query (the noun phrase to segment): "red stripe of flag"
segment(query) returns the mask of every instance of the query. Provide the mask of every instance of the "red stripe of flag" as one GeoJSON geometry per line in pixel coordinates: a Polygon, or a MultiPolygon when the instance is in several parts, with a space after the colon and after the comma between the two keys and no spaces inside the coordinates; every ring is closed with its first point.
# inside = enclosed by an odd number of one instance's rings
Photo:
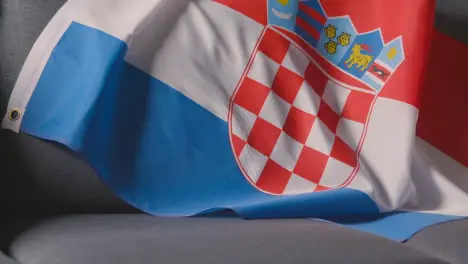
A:
{"type": "Polygon", "coordinates": [[[303,19],[298,16],[296,19],[296,24],[304,30],[311,36],[315,39],[318,40],[320,39],[320,32],[308,23],[303,19]]]}
{"type": "MultiPolygon", "coordinates": [[[[468,91],[466,83],[466,63],[468,60],[468,47],[467,45],[440,32],[436,31],[433,36],[431,43],[431,50],[426,70],[424,85],[423,89],[419,90],[421,103],[418,122],[417,135],[433,146],[445,153],[468,168],[468,111],[466,111],[466,98],[468,98],[468,91]]],[[[401,75],[410,74],[405,72],[396,72],[401,75]]]]}
{"type": "Polygon", "coordinates": [[[303,3],[300,3],[299,5],[299,9],[318,22],[323,25],[325,24],[327,19],[321,14],[316,10],[310,7],[303,3]]]}

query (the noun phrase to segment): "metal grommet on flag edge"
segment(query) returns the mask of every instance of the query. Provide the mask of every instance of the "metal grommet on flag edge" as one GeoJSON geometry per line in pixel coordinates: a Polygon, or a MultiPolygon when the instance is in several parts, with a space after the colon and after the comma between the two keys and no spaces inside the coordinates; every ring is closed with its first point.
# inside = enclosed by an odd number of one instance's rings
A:
{"type": "Polygon", "coordinates": [[[18,108],[14,108],[9,112],[8,116],[10,120],[15,121],[19,119],[21,115],[21,111],[18,108]]]}

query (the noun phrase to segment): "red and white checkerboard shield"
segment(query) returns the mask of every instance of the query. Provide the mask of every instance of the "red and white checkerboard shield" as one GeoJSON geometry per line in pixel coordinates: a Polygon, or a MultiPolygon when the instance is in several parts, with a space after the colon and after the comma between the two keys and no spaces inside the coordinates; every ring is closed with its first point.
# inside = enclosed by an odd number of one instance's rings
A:
{"type": "Polygon", "coordinates": [[[372,91],[350,86],[335,80],[325,71],[298,45],[273,28],[267,28],[262,35],[236,90],[232,97],[229,112],[229,127],[231,142],[236,159],[247,180],[261,191],[272,194],[293,194],[327,190],[344,187],[352,181],[359,167],[359,153],[364,138],[368,117],[377,95],[372,91]]]}

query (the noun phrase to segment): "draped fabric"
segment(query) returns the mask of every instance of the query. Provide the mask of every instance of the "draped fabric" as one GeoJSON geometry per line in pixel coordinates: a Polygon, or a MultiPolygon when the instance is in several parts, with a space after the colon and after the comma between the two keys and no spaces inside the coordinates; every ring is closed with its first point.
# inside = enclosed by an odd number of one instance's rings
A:
{"type": "Polygon", "coordinates": [[[420,0],[363,0],[358,2],[351,0],[138,0],[69,0],[54,17],[36,42],[15,85],[3,123],[4,128],[64,144],[89,163],[106,183],[125,201],[150,214],[161,216],[188,216],[230,210],[245,218],[316,218],[379,234],[397,240],[404,240],[425,226],[468,216],[468,167],[463,129],[463,70],[468,54],[468,48],[433,29],[434,1],[420,0]]]}

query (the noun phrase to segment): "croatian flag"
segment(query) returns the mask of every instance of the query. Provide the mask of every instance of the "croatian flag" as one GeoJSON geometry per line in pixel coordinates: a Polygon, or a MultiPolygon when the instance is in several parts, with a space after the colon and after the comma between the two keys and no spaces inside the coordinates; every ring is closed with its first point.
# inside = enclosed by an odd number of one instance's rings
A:
{"type": "Polygon", "coordinates": [[[358,5],[355,0],[201,0],[197,1],[125,0],[70,0],[62,7],[37,40],[18,78],[2,124],[4,128],[60,143],[71,149],[91,165],[103,180],[126,202],[150,214],[162,216],[190,216],[230,209],[245,218],[318,218],[381,235],[402,241],[426,226],[468,216],[468,147],[460,134],[449,128],[459,128],[464,115],[457,108],[466,97],[459,67],[446,67],[468,60],[468,50],[465,46],[439,33],[433,34],[434,1],[421,0],[405,1],[361,0],[358,5]]]}

